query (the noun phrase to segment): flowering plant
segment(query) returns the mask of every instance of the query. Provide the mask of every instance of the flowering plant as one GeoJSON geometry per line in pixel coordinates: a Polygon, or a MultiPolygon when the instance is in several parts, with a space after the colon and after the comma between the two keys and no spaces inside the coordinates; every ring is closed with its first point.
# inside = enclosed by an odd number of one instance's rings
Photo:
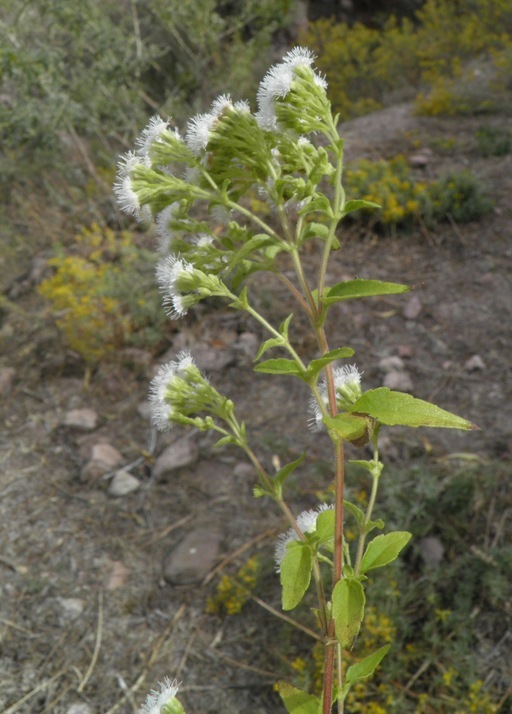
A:
{"type": "Polygon", "coordinates": [[[227,300],[231,308],[249,313],[270,335],[258,348],[256,372],[301,379],[311,389],[310,422],[312,429],[326,429],[332,442],[335,471],[334,503],[294,516],[285,500],[286,479],[301,463],[305,455],[270,474],[252,449],[247,426],[236,418],[234,402],[219,393],[196,366],[190,353],[181,353],[173,362],[161,368],[151,385],[150,396],[154,425],[163,430],[176,423],[219,433],[218,444],[241,447],[257,470],[258,480],[253,494],[274,500],[286,518],[290,529],[278,539],[274,557],[282,588],[282,609],[295,610],[313,583],[319,603],[316,611],[319,633],[310,632],[324,646],[324,678],[321,698],[283,681],[276,685],[288,713],[328,714],[334,705],[342,713],[347,695],[352,686],[372,675],[389,649],[389,643],[346,669],[342,651],[352,649],[363,621],[366,601],[364,585],[372,571],[393,562],[412,537],[406,531],[390,532],[367,538],[373,531],[385,528],[382,520],[371,520],[383,467],[378,448],[378,433],[383,426],[433,426],[464,429],[475,428],[470,422],[412,396],[383,387],[364,391],[358,367],[334,363],[351,358],[355,352],[347,346],[329,347],[325,325],[330,306],[341,301],[407,292],[408,285],[360,278],[326,286],[326,272],[331,250],[340,246],[335,233],[341,219],[349,213],[377,205],[361,199],[346,201],[342,183],[343,147],[326,93],[326,82],[313,68],[314,57],[307,49],[295,48],[269,70],[258,91],[258,111],[254,115],[246,102],[233,102],[228,94],[215,100],[210,111],[191,118],[184,137],[160,118],[153,118],[138,140],[136,149],[122,159],[115,189],[123,209],[139,218],[155,218],[162,258],[156,273],[165,306],[171,317],[180,317],[207,296],[227,300]],[[246,279],[257,271],[268,271],[284,282],[309,320],[318,352],[308,358],[299,354],[288,335],[293,313],[278,326],[254,307],[246,279]],[[366,511],[344,499],[344,445],[371,448],[371,458],[355,461],[371,475],[373,486],[366,511]],[[319,240],[324,247],[315,285],[304,274],[302,253],[306,241],[319,240]],[[272,220],[266,220],[248,208],[246,199],[255,187],[272,210],[272,220]],[[358,537],[352,554],[342,532],[345,512],[356,521],[358,537]],[[289,260],[295,272],[295,281],[280,272],[279,254],[289,260]],[[269,350],[279,350],[287,355],[260,360],[269,350]],[[325,570],[331,572],[330,585],[326,588],[325,570]]]}

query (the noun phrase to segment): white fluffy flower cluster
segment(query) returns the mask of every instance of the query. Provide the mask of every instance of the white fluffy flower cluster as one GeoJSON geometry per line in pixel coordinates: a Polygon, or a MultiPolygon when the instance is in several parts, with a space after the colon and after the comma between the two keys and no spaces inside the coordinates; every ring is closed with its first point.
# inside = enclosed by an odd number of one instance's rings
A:
{"type": "MultiPolygon", "coordinates": [[[[256,114],[256,118],[262,129],[275,130],[277,125],[275,110],[275,99],[284,98],[289,94],[297,67],[311,67],[315,58],[314,54],[306,48],[296,47],[285,55],[281,62],[271,67],[261,83],[257,94],[257,98],[259,110],[256,114]]],[[[313,72],[314,82],[325,90],[328,83],[319,75],[313,72]]]]}
{"type": "Polygon", "coordinates": [[[160,690],[152,690],[139,710],[139,714],[161,714],[163,707],[171,702],[176,696],[179,689],[179,685],[176,680],[172,681],[167,677],[159,684],[160,690]]]}
{"type": "MultiPolygon", "coordinates": [[[[360,384],[361,380],[361,374],[355,365],[347,365],[333,369],[334,386],[335,388],[338,407],[345,410],[349,404],[354,402],[361,394],[360,384]]],[[[320,430],[323,424],[323,412],[314,396],[310,403],[310,410],[311,416],[309,420],[310,427],[314,431],[320,430]]],[[[328,410],[328,389],[325,377],[319,387],[319,391],[324,405],[328,410]]]]}
{"type": "Polygon", "coordinates": [[[186,135],[186,142],[191,151],[198,156],[204,150],[209,142],[211,132],[217,122],[225,110],[229,109],[233,109],[237,111],[250,113],[250,109],[249,104],[245,101],[232,102],[230,94],[219,96],[213,103],[210,112],[196,115],[190,120],[186,135]]]}
{"type": "MultiPolygon", "coordinates": [[[[333,505],[322,504],[316,509],[312,509],[304,511],[297,517],[296,522],[299,529],[303,534],[308,533],[313,533],[316,529],[316,524],[318,516],[323,512],[327,510],[333,509],[333,505]]],[[[277,540],[274,553],[274,558],[277,572],[280,573],[281,564],[286,552],[288,544],[293,541],[298,541],[299,537],[296,531],[292,527],[286,532],[281,534],[277,540]]]]}
{"type": "Polygon", "coordinates": [[[193,275],[194,271],[193,265],[185,260],[176,255],[171,254],[159,262],[156,272],[156,276],[157,282],[163,295],[163,303],[167,313],[172,318],[176,318],[184,316],[187,312],[187,306],[185,303],[184,296],[180,290],[180,283],[193,275]]]}
{"type": "Polygon", "coordinates": [[[166,399],[168,387],[172,381],[176,376],[181,377],[187,368],[195,364],[193,359],[188,351],[184,351],[179,353],[176,360],[172,361],[166,365],[161,366],[157,374],[150,384],[149,397],[152,421],[154,425],[158,430],[163,431],[170,429],[171,425],[171,418],[173,414],[173,409],[166,399]]]}

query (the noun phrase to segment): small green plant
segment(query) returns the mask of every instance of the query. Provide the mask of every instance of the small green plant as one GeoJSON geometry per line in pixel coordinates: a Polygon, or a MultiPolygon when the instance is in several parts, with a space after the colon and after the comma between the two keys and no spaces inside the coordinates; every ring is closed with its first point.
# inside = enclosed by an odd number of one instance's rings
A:
{"type": "MultiPolygon", "coordinates": [[[[353,349],[328,336],[330,308],[339,302],[408,292],[406,285],[369,279],[343,280],[332,285],[326,282],[331,251],[340,246],[337,236],[339,222],[353,212],[379,206],[361,197],[347,198],[343,182],[343,143],[327,97],[325,80],[312,68],[314,57],[307,49],[295,48],[268,71],[258,90],[258,110],[254,115],[246,101],[233,101],[228,94],[216,98],[209,112],[197,115],[188,122],[184,137],[166,121],[155,116],[139,136],[135,149],[121,160],[115,190],[122,209],[140,219],[155,219],[165,255],[157,266],[157,279],[168,314],[174,318],[184,315],[205,298],[217,298],[256,321],[267,332],[255,358],[257,374],[303,382],[310,390],[309,421],[311,430],[326,430],[332,447],[333,500],[295,515],[287,502],[288,478],[304,464],[306,453],[276,470],[265,464],[252,447],[250,427],[238,419],[233,401],[219,392],[198,368],[190,352],[182,352],[160,369],[150,386],[150,399],[154,425],[163,431],[177,425],[211,432],[219,438],[215,446],[241,448],[256,470],[255,497],[268,499],[279,508],[289,527],[276,541],[274,557],[281,588],[282,618],[320,643],[323,666],[321,693],[306,691],[284,680],[276,685],[288,714],[331,714],[333,707],[342,714],[347,702],[357,701],[360,685],[373,676],[393,643],[368,640],[369,652],[362,652],[357,643],[365,621],[372,622],[373,604],[366,601],[375,572],[394,562],[411,540],[409,531],[385,529],[384,521],[374,515],[379,484],[386,481],[378,440],[381,429],[398,425],[416,428],[424,426],[470,430],[476,428],[471,422],[408,394],[381,387],[364,390],[358,367],[343,362],[353,357],[353,349]],[[294,340],[294,313],[275,319],[259,310],[253,298],[254,283],[247,278],[262,271],[285,284],[308,322],[315,349],[307,354],[294,340]],[[363,504],[349,500],[345,489],[345,450],[349,444],[356,448],[368,447],[370,453],[352,461],[365,475],[369,495],[363,504]],[[303,260],[306,245],[315,240],[322,249],[317,274],[306,273],[303,260]],[[289,615],[311,597],[315,598],[314,628],[289,615]],[[261,216],[254,201],[255,187],[272,211],[261,216]]],[[[141,711],[162,714],[180,707],[174,688],[166,696],[141,711]]],[[[395,634],[388,622],[387,640],[395,634]]]]}
{"type": "Polygon", "coordinates": [[[488,126],[482,126],[476,133],[476,138],[478,150],[481,155],[485,157],[494,156],[503,156],[512,152],[512,132],[506,129],[496,128],[488,126]]]}
{"type": "Polygon", "coordinates": [[[431,185],[428,192],[432,208],[432,219],[439,220],[450,218],[458,223],[468,222],[480,219],[492,210],[492,202],[482,189],[481,184],[473,173],[468,171],[450,172],[431,185]]]}
{"type": "Polygon", "coordinates": [[[117,233],[108,228],[102,228],[96,223],[77,234],[75,244],[75,255],[63,250],[48,262],[56,271],[39,286],[39,293],[51,302],[57,324],[72,349],[82,356],[89,365],[94,364],[114,353],[120,347],[127,345],[143,345],[151,347],[163,338],[164,324],[158,309],[159,297],[153,286],[153,273],[156,260],[153,252],[138,246],[130,232],[117,233]]]}

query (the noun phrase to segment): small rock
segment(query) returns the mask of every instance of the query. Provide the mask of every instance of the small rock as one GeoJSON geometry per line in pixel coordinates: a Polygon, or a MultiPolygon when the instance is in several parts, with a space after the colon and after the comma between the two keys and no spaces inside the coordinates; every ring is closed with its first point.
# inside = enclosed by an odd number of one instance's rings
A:
{"type": "Polygon", "coordinates": [[[198,457],[198,449],[196,443],[186,437],[179,439],[165,449],[157,459],[153,469],[154,478],[161,478],[172,472],[195,463],[198,457]]]}
{"type": "Polygon", "coordinates": [[[494,273],[488,272],[484,273],[477,278],[477,282],[482,285],[491,285],[495,282],[495,278],[493,274],[494,273]]]}
{"type": "Polygon", "coordinates": [[[409,156],[408,161],[411,166],[417,168],[423,168],[428,165],[431,160],[433,151],[430,148],[426,147],[421,149],[416,153],[409,156]]]}
{"type": "Polygon", "coordinates": [[[413,384],[410,375],[405,371],[397,371],[391,371],[386,374],[383,381],[384,386],[396,391],[407,392],[413,392],[413,384]]]}
{"type": "Polygon", "coordinates": [[[85,602],[78,598],[65,598],[59,597],[55,599],[60,607],[59,618],[61,624],[65,624],[70,621],[77,619],[82,613],[85,606],[85,602]]]}
{"type": "Polygon", "coordinates": [[[404,369],[404,363],[402,359],[398,356],[389,356],[381,359],[378,365],[381,370],[385,372],[400,371],[404,369]]]}
{"type": "Polygon", "coordinates": [[[124,458],[119,451],[109,444],[106,443],[94,444],[91,450],[91,457],[82,470],[81,475],[81,480],[94,480],[107,473],[114,470],[123,463],[124,458]]]}
{"type": "Polygon", "coordinates": [[[233,476],[240,478],[254,478],[256,474],[255,472],[255,468],[252,464],[245,462],[238,462],[233,469],[233,476]]]}
{"type": "Polygon", "coordinates": [[[164,562],[164,578],[173,585],[191,585],[200,583],[212,568],[219,556],[221,537],[219,532],[203,528],[199,528],[187,535],[171,552],[164,562]]]}
{"type": "Polygon", "coordinates": [[[112,561],[112,568],[106,585],[106,589],[110,591],[123,587],[127,577],[129,573],[129,569],[125,566],[123,562],[119,561],[112,561]]]}
{"type": "Polygon", "coordinates": [[[82,431],[92,431],[96,428],[98,420],[98,415],[94,410],[87,408],[75,409],[67,412],[63,420],[64,425],[82,431]]]}
{"type": "Polygon", "coordinates": [[[464,367],[467,371],[474,371],[485,370],[486,366],[481,357],[477,354],[471,357],[465,362],[464,367]]]}
{"type": "Polygon", "coordinates": [[[0,396],[7,396],[11,392],[16,371],[14,367],[5,367],[0,369],[0,396]]]}
{"type": "Polygon", "coordinates": [[[108,491],[110,495],[117,497],[124,496],[139,489],[140,487],[140,481],[134,476],[128,472],[123,470],[116,471],[116,473],[110,484],[108,491]]]}
{"type": "Polygon", "coordinates": [[[403,310],[403,316],[410,320],[415,320],[418,316],[422,309],[422,304],[418,296],[414,295],[408,300],[403,310]]]}
{"type": "Polygon", "coordinates": [[[398,353],[399,357],[403,358],[408,359],[412,357],[414,353],[413,347],[410,345],[399,345],[398,348],[398,353]]]}
{"type": "Polygon", "coordinates": [[[419,543],[420,551],[425,563],[429,567],[438,567],[443,559],[444,553],[444,547],[440,539],[435,536],[428,536],[421,539],[419,543]]]}
{"type": "Polygon", "coordinates": [[[83,702],[73,704],[66,710],[66,714],[93,714],[92,708],[87,704],[83,702]]]}
{"type": "Polygon", "coordinates": [[[254,334],[249,332],[245,332],[240,334],[239,338],[236,344],[236,348],[238,349],[248,357],[253,360],[258,350],[259,344],[258,337],[254,334]]]}
{"type": "Polygon", "coordinates": [[[219,371],[232,364],[235,360],[234,354],[230,350],[214,348],[207,344],[201,343],[197,343],[191,352],[195,362],[200,370],[209,371],[219,371]]]}

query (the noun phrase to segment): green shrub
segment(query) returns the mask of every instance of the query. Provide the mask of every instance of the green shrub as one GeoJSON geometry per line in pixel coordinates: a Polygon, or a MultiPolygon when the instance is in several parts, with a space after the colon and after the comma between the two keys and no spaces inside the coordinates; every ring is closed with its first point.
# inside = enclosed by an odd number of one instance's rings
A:
{"type": "Polygon", "coordinates": [[[376,161],[362,160],[347,168],[345,172],[345,187],[349,198],[359,196],[365,200],[379,204],[380,209],[365,209],[355,214],[355,217],[365,216],[374,224],[392,227],[410,223],[420,218],[429,228],[439,221],[450,219],[461,223],[479,219],[491,210],[492,203],[485,193],[478,179],[468,171],[452,172],[434,182],[416,181],[405,158],[400,155],[388,161],[384,160],[376,161]]]}

